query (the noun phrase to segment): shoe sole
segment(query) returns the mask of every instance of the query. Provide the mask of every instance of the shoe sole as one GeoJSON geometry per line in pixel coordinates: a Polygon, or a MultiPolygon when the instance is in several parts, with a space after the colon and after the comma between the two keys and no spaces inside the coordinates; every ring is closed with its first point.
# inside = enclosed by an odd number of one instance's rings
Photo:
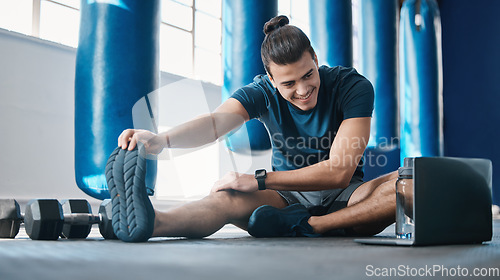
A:
{"type": "Polygon", "coordinates": [[[143,242],[148,240],[152,235],[154,228],[154,209],[149,199],[145,185],[146,163],[145,157],[140,156],[137,149],[130,151],[117,147],[110,156],[106,165],[106,177],[111,198],[112,206],[112,221],[113,231],[120,240],[127,242],[143,242]]]}

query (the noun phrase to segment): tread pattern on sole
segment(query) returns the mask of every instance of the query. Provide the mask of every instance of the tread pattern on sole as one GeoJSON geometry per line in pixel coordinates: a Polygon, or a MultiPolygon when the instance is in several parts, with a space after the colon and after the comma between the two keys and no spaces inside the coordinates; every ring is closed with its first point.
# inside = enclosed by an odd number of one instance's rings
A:
{"type": "Polygon", "coordinates": [[[137,148],[131,151],[121,149],[117,147],[110,156],[107,163],[105,172],[112,203],[112,223],[113,229],[117,237],[123,241],[130,242],[141,242],[146,241],[151,237],[154,226],[154,210],[148,196],[145,184],[146,166],[146,160],[144,156],[140,155],[137,148]]]}

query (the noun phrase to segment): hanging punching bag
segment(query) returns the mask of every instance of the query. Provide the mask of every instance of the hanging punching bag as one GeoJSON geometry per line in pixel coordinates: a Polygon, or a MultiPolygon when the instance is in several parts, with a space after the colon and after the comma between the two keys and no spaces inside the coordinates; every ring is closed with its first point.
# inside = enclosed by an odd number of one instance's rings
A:
{"type": "MultiPolygon", "coordinates": [[[[124,129],[133,128],[132,109],[135,103],[157,88],[159,83],[159,46],[160,0],[141,1],[137,0],[81,0],[81,18],[79,40],[76,62],[75,93],[75,173],[77,186],[93,198],[104,199],[109,197],[104,171],[108,157],[117,146],[117,138],[124,129]]],[[[146,183],[149,195],[153,193],[156,175],[156,162],[148,160],[146,183]]],[[[156,100],[147,98],[151,116],[156,112],[156,100]]],[[[144,127],[134,127],[156,131],[156,125],[152,122],[144,127]]]]}
{"type": "Polygon", "coordinates": [[[397,19],[399,11],[398,0],[381,1],[379,0],[364,0],[359,2],[358,19],[358,29],[359,65],[357,70],[369,80],[373,84],[375,93],[374,108],[371,127],[371,134],[369,146],[389,150],[396,147],[397,143],[398,127],[397,122],[397,90],[398,86],[397,71],[397,31],[398,21],[397,19]]]}
{"type": "MultiPolygon", "coordinates": [[[[256,75],[265,73],[261,58],[260,49],[264,38],[263,27],[265,23],[277,14],[277,0],[256,0],[252,1],[242,0],[223,0],[223,11],[222,15],[223,19],[222,45],[223,49],[222,54],[224,78],[222,90],[222,102],[230,97],[235,90],[252,82],[256,75]]],[[[269,136],[267,131],[263,124],[256,120],[250,120],[237,131],[228,136],[227,146],[234,152],[245,154],[249,154],[267,150],[271,148],[269,136]],[[252,151],[247,151],[249,146],[252,151]]]]}
{"type": "Polygon", "coordinates": [[[398,148],[399,140],[398,136],[397,111],[398,78],[397,67],[397,33],[399,6],[397,0],[365,0],[357,2],[356,16],[352,18],[356,20],[357,32],[357,71],[363,75],[373,84],[375,96],[370,133],[370,139],[365,153],[364,178],[367,181],[397,169],[399,165],[400,150],[398,148]]]}
{"type": "Polygon", "coordinates": [[[401,10],[399,51],[400,57],[400,99],[401,161],[406,157],[433,156],[443,156],[443,135],[442,74],[441,43],[441,27],[439,9],[435,0],[409,0],[404,2],[401,10]]]}
{"type": "Polygon", "coordinates": [[[319,63],[321,65],[325,64],[332,67],[340,65],[351,68],[353,59],[352,42],[352,5],[351,0],[337,0],[333,1],[327,0],[309,0],[311,43],[317,54],[319,63]]]}

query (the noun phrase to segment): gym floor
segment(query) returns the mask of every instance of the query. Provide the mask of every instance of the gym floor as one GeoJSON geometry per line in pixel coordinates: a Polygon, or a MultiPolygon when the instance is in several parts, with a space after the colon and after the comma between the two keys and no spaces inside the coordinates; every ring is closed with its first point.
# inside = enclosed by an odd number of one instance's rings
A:
{"type": "MultiPolygon", "coordinates": [[[[419,247],[402,247],[363,245],[354,242],[352,238],[288,238],[256,239],[236,227],[228,226],[208,238],[197,240],[190,240],[183,238],[152,238],[148,243],[130,244],[115,240],[105,240],[99,235],[98,228],[94,225],[90,237],[84,240],[33,241],[28,238],[23,227],[15,239],[0,239],[0,280],[19,279],[121,279],[207,279],[351,279],[376,278],[388,273],[396,278],[415,278],[420,275],[423,279],[438,278],[455,278],[469,279],[474,277],[461,277],[457,275],[480,273],[479,279],[499,279],[500,261],[500,220],[494,220],[494,235],[492,241],[477,245],[458,245],[419,247]]],[[[379,235],[393,235],[395,226],[391,226],[379,235]]],[[[169,208],[159,202],[153,202],[160,211],[169,208]]],[[[94,210],[98,209],[97,205],[92,205],[94,210]]]]}

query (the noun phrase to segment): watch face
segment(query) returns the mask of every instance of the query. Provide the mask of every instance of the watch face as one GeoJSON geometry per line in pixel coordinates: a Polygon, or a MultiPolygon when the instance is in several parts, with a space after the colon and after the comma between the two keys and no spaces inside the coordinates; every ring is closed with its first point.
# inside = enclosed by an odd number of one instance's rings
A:
{"type": "Polygon", "coordinates": [[[264,177],[266,174],[266,170],[257,170],[255,174],[255,177],[264,177]]]}

